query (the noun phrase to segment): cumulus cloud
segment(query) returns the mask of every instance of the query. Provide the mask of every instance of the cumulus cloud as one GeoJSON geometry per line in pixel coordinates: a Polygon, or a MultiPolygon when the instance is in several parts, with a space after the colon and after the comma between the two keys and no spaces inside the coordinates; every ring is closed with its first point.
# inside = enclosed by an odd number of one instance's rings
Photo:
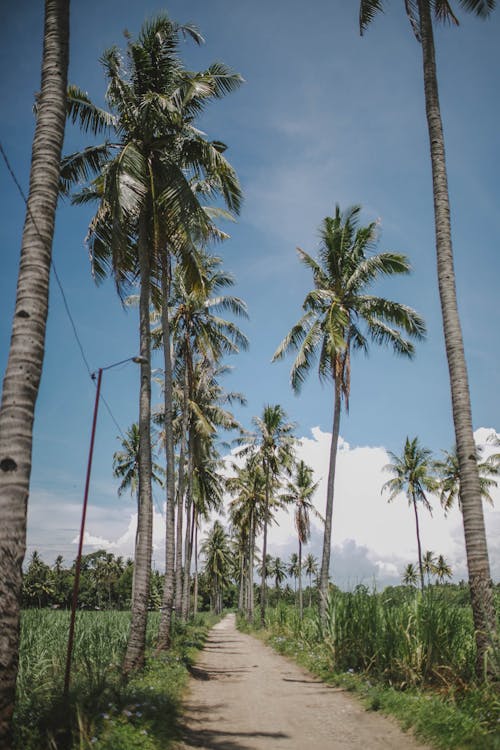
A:
{"type": "MultiPolygon", "coordinates": [[[[418,558],[413,514],[404,496],[398,497],[390,504],[380,490],[388,477],[383,467],[391,460],[384,446],[352,446],[340,437],[339,446],[333,518],[331,575],[334,581],[342,587],[353,587],[359,583],[382,586],[399,582],[404,567],[418,558]]],[[[59,554],[63,554],[67,562],[75,557],[81,513],[81,500],[77,497],[54,493],[33,491],[29,501],[28,551],[38,549],[49,563],[59,554]]],[[[91,552],[101,547],[121,556],[133,556],[137,519],[135,504],[115,500],[101,505],[89,505],[84,552],[91,552]]],[[[420,515],[421,536],[423,548],[445,556],[452,567],[456,581],[467,577],[461,513],[455,507],[445,519],[437,498],[432,498],[433,516],[422,509],[420,515]]],[[[313,502],[319,513],[324,516],[331,434],[315,426],[308,435],[302,438],[297,450],[298,456],[313,468],[315,479],[320,483],[313,502]]],[[[279,512],[269,532],[269,553],[286,560],[298,549],[292,514],[284,510],[279,512]]],[[[488,537],[493,580],[500,580],[500,488],[493,489],[494,507],[485,506],[485,520],[488,537]]],[[[164,512],[154,511],[154,561],[160,569],[164,564],[164,512]]],[[[320,520],[311,517],[312,532],[310,544],[303,550],[305,555],[311,553],[320,560],[322,549],[322,525],[320,520]]],[[[499,451],[492,441],[497,434],[493,428],[479,428],[475,434],[476,442],[483,447],[485,457],[499,451]]],[[[226,457],[228,468],[231,461],[242,462],[234,454],[226,457]]]]}

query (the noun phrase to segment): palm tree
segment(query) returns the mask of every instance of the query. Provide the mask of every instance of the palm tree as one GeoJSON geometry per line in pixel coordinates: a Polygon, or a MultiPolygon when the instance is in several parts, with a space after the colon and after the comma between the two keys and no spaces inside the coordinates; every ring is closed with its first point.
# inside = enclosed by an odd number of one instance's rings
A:
{"type": "Polygon", "coordinates": [[[395,475],[383,485],[382,492],[389,491],[389,503],[402,493],[406,494],[409,506],[413,507],[415,519],[421,589],[424,590],[424,574],[418,514],[418,502],[432,514],[432,508],[425,492],[434,492],[437,488],[437,481],[431,473],[432,466],[431,451],[419,444],[417,436],[411,441],[407,436],[402,455],[398,456],[389,451],[392,462],[383,468],[395,475]]]}
{"type": "MultiPolygon", "coordinates": [[[[481,496],[481,487],[474,440],[468,376],[457,302],[451,231],[450,209],[444,138],[439,100],[432,14],[433,10],[437,21],[450,22],[458,26],[458,21],[448,0],[405,0],[405,7],[414,33],[422,48],[424,90],[432,169],[438,280],[446,350],[450,379],[452,406],[461,482],[461,498],[465,540],[477,647],[476,668],[478,676],[483,675],[486,653],[493,643],[496,631],[496,617],[481,496]]],[[[487,18],[495,6],[495,0],[458,0],[461,8],[481,18],[487,18]]],[[[377,12],[383,10],[383,0],[360,0],[360,30],[362,34],[377,12]]]]}
{"type": "MultiPolygon", "coordinates": [[[[440,478],[440,500],[446,516],[456,502],[461,510],[460,489],[460,477],[459,462],[456,447],[455,445],[452,451],[443,451],[444,455],[444,460],[435,462],[435,468],[440,478]]],[[[497,487],[497,481],[491,477],[498,476],[498,463],[494,455],[484,461],[481,461],[481,449],[477,447],[476,451],[482,499],[493,506],[493,500],[490,493],[491,488],[497,487]]]]}
{"type": "Polygon", "coordinates": [[[295,476],[293,481],[287,483],[286,491],[282,496],[286,503],[294,503],[295,509],[294,518],[299,544],[298,558],[299,582],[299,614],[301,620],[303,615],[302,576],[302,546],[308,543],[310,536],[310,513],[312,512],[321,518],[317,512],[311,500],[318,487],[318,483],[313,483],[313,470],[302,460],[295,465],[295,476]]]}
{"type": "MultiPolygon", "coordinates": [[[[113,458],[113,474],[115,478],[122,479],[118,488],[118,495],[122,495],[129,488],[132,496],[137,494],[139,479],[139,464],[140,445],[139,426],[135,423],[127,429],[126,433],[121,442],[122,446],[122,450],[114,453],[113,458]]],[[[153,461],[151,479],[162,486],[163,483],[162,477],[165,473],[162,467],[153,461]]]]}
{"type": "Polygon", "coordinates": [[[290,559],[287,570],[289,576],[291,576],[294,580],[294,591],[295,597],[297,592],[297,580],[301,574],[301,570],[299,564],[299,558],[297,553],[292,553],[290,559]]]}
{"type": "Polygon", "coordinates": [[[253,578],[256,548],[256,537],[264,523],[264,510],[266,502],[266,478],[260,465],[250,457],[242,468],[234,463],[231,467],[235,475],[226,479],[226,488],[233,498],[230,504],[230,512],[231,524],[240,534],[244,555],[241,579],[241,586],[245,588],[247,596],[243,598],[247,619],[253,621],[254,605],[254,587],[253,578]]]}
{"type": "MultiPolygon", "coordinates": [[[[70,115],[95,132],[107,128],[114,131],[117,142],[104,144],[67,157],[64,163],[65,187],[80,179],[86,181],[93,173],[98,176],[75,197],[77,202],[98,201],[98,210],[89,228],[88,239],[95,277],[100,280],[111,269],[119,292],[130,282],[140,279],[139,317],[140,323],[141,385],[139,407],[140,450],[139,479],[139,508],[130,635],[124,661],[124,673],[129,673],[143,664],[152,548],[152,511],[150,433],[151,387],[149,308],[151,299],[151,282],[160,287],[164,298],[168,300],[172,254],[183,259],[196,275],[194,238],[206,240],[218,233],[201,203],[202,193],[196,187],[204,177],[209,181],[209,194],[221,194],[229,210],[238,211],[241,194],[236,176],[222,154],[226,146],[217,142],[208,142],[191,122],[207,100],[220,97],[239,86],[242,79],[218,63],[203,73],[187,73],[176,56],[180,34],[186,34],[199,43],[202,39],[195,28],[174,23],[164,14],[143,25],[137,42],[129,41],[125,59],[115,47],[105,52],[102,59],[108,83],[106,98],[112,114],[99,111],[82,92],[74,91],[70,97],[70,115]]],[[[172,475],[174,461],[173,440],[169,417],[172,409],[170,347],[164,346],[166,379],[167,517],[170,526],[174,487],[172,475]]],[[[165,342],[170,342],[168,304],[163,306],[165,342]]]]}
{"type": "Polygon", "coordinates": [[[280,473],[290,467],[293,457],[293,447],[296,439],[292,435],[295,425],[286,421],[287,415],[280,405],[265,405],[262,418],[254,417],[252,421],[258,431],[250,436],[250,443],[242,452],[253,452],[254,460],[261,464],[265,479],[265,501],[263,519],[262,573],[261,590],[261,626],[265,626],[267,568],[266,569],[267,541],[268,526],[271,520],[271,508],[279,503],[279,498],[272,498],[272,490],[276,485],[280,473]]]}
{"type": "MultiPolygon", "coordinates": [[[[177,504],[176,583],[176,609],[179,616],[183,616],[188,598],[189,574],[189,564],[182,566],[182,548],[183,507],[185,484],[185,454],[188,464],[192,462],[193,420],[210,434],[215,433],[215,426],[208,423],[203,417],[201,407],[196,404],[196,375],[203,375],[197,386],[213,385],[215,378],[214,366],[207,380],[208,365],[217,363],[224,354],[236,353],[248,347],[248,340],[236,324],[221,317],[221,313],[228,311],[237,316],[247,317],[246,304],[237,297],[221,293],[235,283],[233,277],[220,268],[221,259],[204,253],[198,253],[198,267],[203,286],[192,284],[189,276],[182,267],[178,267],[173,280],[169,317],[172,336],[175,343],[179,377],[182,382],[182,412],[181,457],[179,463],[179,500],[177,504]]],[[[186,539],[190,538],[190,507],[186,507],[186,539]]],[[[188,490],[193,473],[191,468],[187,477],[188,490]]],[[[161,329],[155,329],[152,336],[161,337],[161,329]]],[[[191,493],[187,491],[186,498],[188,506],[191,493]]],[[[234,417],[230,426],[236,427],[234,417]]],[[[185,550],[189,551],[190,545],[186,543],[185,550]]],[[[205,395],[205,403],[211,399],[205,395]]],[[[216,426],[229,427],[220,423],[216,426]]]]}
{"type": "Polygon", "coordinates": [[[439,555],[435,562],[434,569],[434,574],[436,575],[438,583],[443,583],[445,578],[452,579],[452,570],[450,565],[446,561],[443,555],[439,555]]]}
{"type": "Polygon", "coordinates": [[[418,575],[415,567],[413,563],[409,563],[406,567],[403,574],[402,581],[404,585],[415,586],[417,585],[418,575]]]}
{"type": "Polygon", "coordinates": [[[34,415],[43,364],[53,235],[59,186],[59,167],[65,126],[69,25],[69,0],[46,0],[41,85],[32,150],[30,185],[23,233],[16,299],[9,355],[3,383],[0,417],[0,547],[2,551],[0,567],[0,630],[2,634],[0,692],[0,745],[8,750],[12,741],[10,730],[18,665],[20,604],[22,584],[22,565],[26,543],[26,516],[31,470],[31,452],[34,415]]]}
{"type": "Polygon", "coordinates": [[[228,585],[232,558],[229,543],[229,538],[223,527],[219,521],[215,521],[213,526],[202,545],[201,550],[205,557],[205,572],[211,583],[212,597],[212,606],[216,614],[222,613],[222,596],[224,587],[228,585]]]}
{"type": "Polygon", "coordinates": [[[312,601],[312,576],[317,575],[318,571],[318,563],[316,558],[310,553],[306,557],[304,568],[305,573],[309,576],[309,608],[311,607],[312,601]]]}
{"type": "Polygon", "coordinates": [[[430,585],[430,577],[435,574],[435,568],[436,558],[433,551],[427,550],[424,554],[422,558],[422,568],[424,572],[427,576],[427,584],[430,585]]]}
{"type": "Polygon", "coordinates": [[[417,313],[407,306],[367,293],[370,286],[381,276],[410,273],[410,264],[404,255],[386,252],[377,254],[372,253],[377,237],[377,222],[357,228],[361,206],[352,206],[343,215],[337,204],[334,217],[326,217],[321,225],[319,255],[318,261],[299,248],[299,258],[313,273],[314,289],[307,294],[303,304],[304,314],[278,347],[273,359],[280,359],[290,350],[298,351],[291,373],[291,386],[298,393],[317,356],[319,361],[319,380],[332,380],[334,385],[334,409],[327,492],[322,560],[320,576],[320,617],[324,621],[330,564],[332,521],[336,462],[342,402],[349,407],[351,355],[353,349],[367,351],[369,339],[376,344],[390,345],[397,354],[412,357],[414,352],[413,344],[401,334],[400,329],[412,339],[421,339],[425,332],[424,322],[417,313]]]}
{"type": "Polygon", "coordinates": [[[275,557],[272,561],[271,565],[269,565],[268,570],[269,577],[273,579],[274,581],[277,594],[279,596],[280,589],[281,585],[286,578],[287,572],[286,565],[279,557],[275,557]]]}

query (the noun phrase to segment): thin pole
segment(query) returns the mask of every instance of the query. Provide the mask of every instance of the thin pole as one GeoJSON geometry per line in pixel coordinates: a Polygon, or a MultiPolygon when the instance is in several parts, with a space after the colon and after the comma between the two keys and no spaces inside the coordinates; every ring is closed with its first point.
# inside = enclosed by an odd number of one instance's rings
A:
{"type": "Polygon", "coordinates": [[[75,567],[75,577],[74,581],[72,603],[70,624],[67,649],[64,689],[64,697],[67,699],[69,692],[72,652],[73,647],[75,620],[78,596],[82,552],[89,491],[90,480],[94,446],[98,411],[103,369],[109,368],[100,368],[98,371],[96,393],[93,418],[85,487],[78,550],[75,567]]]}

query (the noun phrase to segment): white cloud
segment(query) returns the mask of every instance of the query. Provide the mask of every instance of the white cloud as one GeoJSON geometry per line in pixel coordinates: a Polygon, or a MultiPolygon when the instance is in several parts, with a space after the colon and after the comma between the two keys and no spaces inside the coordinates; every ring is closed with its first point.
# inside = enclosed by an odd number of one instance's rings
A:
{"type": "MultiPolygon", "coordinates": [[[[383,470],[390,459],[383,446],[352,446],[340,437],[339,445],[333,519],[332,573],[334,581],[342,586],[352,586],[358,583],[385,585],[398,582],[406,563],[416,561],[417,552],[413,514],[404,495],[389,504],[380,489],[389,476],[383,470]]],[[[82,505],[79,498],[34,490],[29,503],[28,550],[38,549],[49,563],[59,554],[63,554],[67,562],[75,558],[82,505]]],[[[106,505],[89,505],[84,552],[105,548],[117,555],[133,556],[137,519],[134,503],[116,500],[106,505]]],[[[454,508],[445,519],[437,498],[432,498],[433,516],[422,510],[420,514],[421,535],[423,548],[445,556],[451,565],[457,580],[467,577],[461,513],[454,508]]],[[[314,501],[319,514],[324,515],[331,434],[316,427],[311,430],[311,437],[302,437],[298,450],[299,457],[312,467],[319,485],[314,501]]],[[[287,559],[297,546],[292,514],[280,510],[269,534],[269,553],[287,559]]],[[[500,488],[493,490],[495,507],[484,506],[493,579],[500,580],[500,488]]],[[[164,564],[164,513],[154,510],[154,561],[160,569],[164,564]]],[[[304,551],[320,558],[322,549],[322,524],[313,516],[311,541],[304,551]]],[[[475,434],[476,441],[485,447],[485,456],[499,451],[489,439],[496,434],[494,428],[479,428],[475,434]]],[[[226,461],[242,462],[232,454],[226,461]]]]}

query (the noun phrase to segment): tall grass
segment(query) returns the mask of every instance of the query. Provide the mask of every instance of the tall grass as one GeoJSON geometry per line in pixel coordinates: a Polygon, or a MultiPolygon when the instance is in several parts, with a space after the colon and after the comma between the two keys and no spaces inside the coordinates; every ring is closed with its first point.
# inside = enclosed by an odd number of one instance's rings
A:
{"type": "Polygon", "coordinates": [[[281,605],[269,613],[267,623],[270,629],[283,635],[288,634],[310,646],[320,643],[327,649],[332,672],[363,672],[384,680],[389,684],[401,687],[429,684],[451,685],[466,683],[473,679],[475,664],[475,641],[471,608],[467,605],[460,605],[455,599],[453,591],[443,587],[430,588],[424,593],[398,591],[396,595],[372,592],[361,586],[352,592],[334,591],[330,594],[326,610],[326,625],[322,627],[316,611],[306,611],[304,619],[300,620],[295,609],[281,605]]]}
{"type": "MultiPolygon", "coordinates": [[[[83,727],[92,725],[96,717],[107,711],[109,705],[118,705],[130,699],[130,691],[121,679],[121,665],[129,632],[130,613],[117,611],[79,612],[76,620],[69,703],[62,701],[69,621],[69,612],[45,610],[26,610],[21,616],[21,640],[14,726],[16,747],[20,750],[36,750],[62,748],[83,747],[78,737],[83,731],[83,727]]],[[[190,649],[202,646],[203,623],[201,618],[194,626],[176,625],[174,639],[177,643],[177,650],[163,660],[165,665],[175,662],[176,669],[190,649]]],[[[148,619],[147,646],[152,648],[158,629],[160,613],[150,613],[148,619]]]]}

